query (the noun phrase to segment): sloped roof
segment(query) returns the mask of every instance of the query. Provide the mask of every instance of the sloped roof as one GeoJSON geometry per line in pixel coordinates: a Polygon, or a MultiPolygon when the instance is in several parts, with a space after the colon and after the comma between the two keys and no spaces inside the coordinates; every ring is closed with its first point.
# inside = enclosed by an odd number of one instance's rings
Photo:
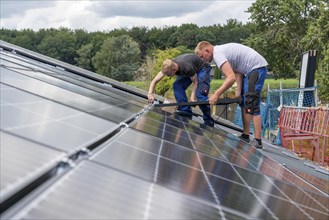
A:
{"type": "Polygon", "coordinates": [[[153,109],[148,105],[145,92],[101,76],[1,41],[1,209],[2,217],[8,219],[187,219],[328,219],[329,201],[328,195],[250,145],[242,142],[234,135],[218,127],[214,129],[202,129],[197,121],[189,120],[159,109],[153,109]]]}

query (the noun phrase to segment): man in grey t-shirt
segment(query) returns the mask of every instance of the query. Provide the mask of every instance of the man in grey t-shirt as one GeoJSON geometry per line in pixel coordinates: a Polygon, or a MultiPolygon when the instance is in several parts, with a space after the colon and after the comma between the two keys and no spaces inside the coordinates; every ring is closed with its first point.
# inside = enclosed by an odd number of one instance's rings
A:
{"type": "MultiPolygon", "coordinates": [[[[178,103],[188,102],[188,99],[186,93],[187,88],[192,84],[192,89],[190,99],[190,101],[194,102],[196,97],[198,101],[207,101],[209,92],[210,84],[210,73],[211,67],[208,63],[203,60],[198,56],[194,54],[184,54],[177,57],[172,60],[168,59],[164,61],[161,71],[157,74],[150,84],[148,96],[149,102],[153,102],[154,100],[153,92],[154,92],[156,84],[165,76],[176,76],[176,79],[173,85],[173,87],[175,98],[178,103]]],[[[204,125],[214,127],[214,120],[211,116],[210,105],[201,105],[199,107],[203,114],[204,125]]],[[[179,106],[177,114],[190,118],[192,118],[192,110],[190,106],[179,106]]]]}
{"type": "Polygon", "coordinates": [[[254,143],[255,147],[262,149],[263,148],[261,140],[261,126],[260,103],[260,94],[263,87],[267,72],[267,66],[268,64],[264,57],[251,48],[241,44],[235,43],[231,43],[213,46],[213,45],[206,41],[201,41],[195,49],[195,53],[209,63],[214,59],[216,64],[226,77],[223,83],[209,99],[209,104],[215,105],[220,95],[224,93],[228,89],[236,82],[237,84],[236,97],[242,96],[243,101],[241,105],[243,125],[243,134],[239,137],[244,141],[249,142],[250,124],[250,120],[252,119],[254,127],[254,133],[255,139],[254,143]]]}

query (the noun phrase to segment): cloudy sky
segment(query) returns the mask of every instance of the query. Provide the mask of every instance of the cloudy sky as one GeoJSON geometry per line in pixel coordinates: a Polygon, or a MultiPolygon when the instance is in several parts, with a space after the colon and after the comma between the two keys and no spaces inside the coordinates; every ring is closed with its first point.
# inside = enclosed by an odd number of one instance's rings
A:
{"type": "Polygon", "coordinates": [[[245,12],[255,0],[219,0],[215,1],[173,0],[166,1],[158,0],[146,0],[142,1],[134,0],[122,0],[118,1],[110,0],[83,0],[79,1],[73,0],[36,0],[32,1],[28,0],[0,0],[1,4],[1,28],[14,29],[20,30],[27,28],[35,30],[42,28],[53,28],[66,27],[72,29],[82,28],[88,31],[108,31],[117,28],[130,28],[136,26],[160,27],[176,25],[178,26],[185,23],[193,23],[199,26],[207,26],[215,24],[225,24],[227,19],[234,18],[242,22],[247,22],[250,15],[245,12]]]}

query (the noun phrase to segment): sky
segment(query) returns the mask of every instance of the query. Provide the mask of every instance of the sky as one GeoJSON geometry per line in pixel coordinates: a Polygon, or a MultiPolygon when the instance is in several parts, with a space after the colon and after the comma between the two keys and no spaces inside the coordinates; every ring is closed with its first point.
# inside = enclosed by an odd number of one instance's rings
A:
{"type": "Polygon", "coordinates": [[[81,0],[83,1],[69,0],[64,1],[56,0],[0,0],[1,5],[1,28],[22,30],[23,29],[32,29],[36,31],[43,28],[58,28],[63,27],[71,29],[83,29],[90,32],[99,31],[109,31],[118,28],[147,27],[151,28],[155,27],[159,28],[167,26],[180,26],[181,24],[192,23],[200,26],[210,26],[216,24],[226,24],[228,19],[236,19],[246,24],[250,15],[246,11],[252,4],[255,0],[216,0],[197,1],[191,0],[171,0],[167,1],[157,0],[144,0],[140,1],[136,0],[122,0],[118,1],[110,0],[81,0]]]}

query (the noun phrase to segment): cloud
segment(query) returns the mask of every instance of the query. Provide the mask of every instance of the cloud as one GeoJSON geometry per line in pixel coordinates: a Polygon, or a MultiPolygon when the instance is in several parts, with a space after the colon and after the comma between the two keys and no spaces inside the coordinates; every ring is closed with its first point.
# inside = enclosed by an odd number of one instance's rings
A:
{"type": "Polygon", "coordinates": [[[133,17],[152,18],[164,18],[173,16],[178,17],[182,16],[186,14],[201,11],[206,8],[211,6],[215,1],[130,1],[102,1],[94,2],[91,7],[90,10],[104,18],[119,16],[133,17]]]}
{"type": "Polygon", "coordinates": [[[7,18],[11,18],[15,16],[24,16],[24,15],[28,10],[36,8],[49,8],[55,5],[55,1],[35,1],[15,0],[1,0],[0,4],[1,18],[2,19],[7,18]]]}
{"type": "MultiPolygon", "coordinates": [[[[31,4],[22,11],[20,2],[21,4],[20,0],[17,5],[20,9],[20,15],[14,14],[16,16],[10,16],[9,18],[3,19],[1,14],[1,27],[13,29],[23,29],[30,28],[34,30],[45,28],[54,28],[65,27],[74,29],[75,27],[72,21],[77,20],[77,17],[79,17],[79,21],[83,26],[83,21],[88,18],[88,13],[84,8],[89,5],[89,1],[51,1],[50,0],[51,4],[45,4],[35,5],[35,1],[25,1],[31,4]]],[[[18,2],[14,0],[13,2],[18,2]]],[[[42,1],[38,1],[41,3],[42,1]]]]}
{"type": "Polygon", "coordinates": [[[199,26],[209,26],[215,24],[225,24],[228,19],[234,18],[245,23],[250,15],[245,12],[254,1],[245,0],[239,1],[196,1],[190,0],[148,1],[143,0],[139,1],[103,1],[90,0],[76,1],[69,0],[63,1],[33,1],[1,0],[1,27],[11,29],[28,29],[38,30],[44,28],[55,28],[64,27],[72,29],[84,29],[88,31],[108,31],[117,28],[130,28],[135,26],[154,27],[161,27],[174,25],[178,26],[185,23],[193,23],[199,26]]]}

